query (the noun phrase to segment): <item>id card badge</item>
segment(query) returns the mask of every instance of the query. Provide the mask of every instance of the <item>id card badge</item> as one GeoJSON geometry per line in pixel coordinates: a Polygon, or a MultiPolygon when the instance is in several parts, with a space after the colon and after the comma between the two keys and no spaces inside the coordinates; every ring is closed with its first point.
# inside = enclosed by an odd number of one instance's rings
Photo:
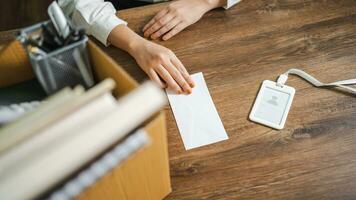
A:
{"type": "Polygon", "coordinates": [[[267,80],[263,81],[263,82],[254,104],[251,112],[249,116],[250,120],[276,129],[283,129],[295,94],[295,89],[292,87],[284,85],[279,85],[275,82],[267,80]]]}

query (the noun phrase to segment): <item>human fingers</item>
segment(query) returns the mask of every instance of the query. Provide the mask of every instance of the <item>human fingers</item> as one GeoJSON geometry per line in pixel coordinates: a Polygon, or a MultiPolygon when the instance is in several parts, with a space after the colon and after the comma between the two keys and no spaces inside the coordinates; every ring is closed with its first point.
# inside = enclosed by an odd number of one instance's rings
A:
{"type": "Polygon", "coordinates": [[[167,40],[171,38],[181,31],[188,26],[183,22],[180,22],[179,24],[174,27],[174,28],[164,35],[162,39],[165,40],[167,40]]]}
{"type": "Polygon", "coordinates": [[[151,35],[152,40],[153,39],[156,39],[160,37],[164,34],[171,30],[173,28],[178,24],[180,23],[180,19],[176,17],[177,18],[174,18],[170,21],[167,23],[157,31],[151,35]]]}
{"type": "Polygon", "coordinates": [[[144,31],[144,36],[147,37],[148,37],[155,32],[161,28],[165,25],[170,21],[172,20],[174,16],[172,14],[168,13],[167,13],[159,19],[154,22],[153,25],[152,25],[144,31]]]}
{"type": "Polygon", "coordinates": [[[168,9],[164,9],[162,10],[155,15],[144,27],[143,30],[143,32],[145,32],[147,28],[148,28],[152,25],[163,16],[168,12],[168,9]]]}
{"type": "Polygon", "coordinates": [[[156,71],[160,76],[166,83],[168,87],[169,88],[173,90],[179,94],[183,93],[180,87],[177,83],[172,77],[166,69],[161,65],[154,69],[156,70],[156,71]]]}
{"type": "Polygon", "coordinates": [[[183,90],[186,93],[190,94],[192,91],[191,87],[190,86],[181,73],[177,68],[172,62],[168,61],[168,62],[163,63],[163,65],[170,74],[183,90]]]}
{"type": "Polygon", "coordinates": [[[150,69],[147,73],[150,79],[156,83],[162,88],[165,88],[166,86],[161,80],[157,74],[153,69],[150,69]]]}
{"type": "Polygon", "coordinates": [[[192,89],[195,85],[195,84],[193,80],[186,69],[182,62],[174,55],[172,59],[171,57],[171,62],[176,66],[178,70],[183,76],[190,86],[192,89]]]}

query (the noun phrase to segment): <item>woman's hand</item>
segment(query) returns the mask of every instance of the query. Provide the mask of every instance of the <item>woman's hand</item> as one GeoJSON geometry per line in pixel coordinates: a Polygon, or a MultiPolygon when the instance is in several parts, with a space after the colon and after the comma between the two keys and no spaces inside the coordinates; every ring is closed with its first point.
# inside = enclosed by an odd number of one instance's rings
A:
{"type": "Polygon", "coordinates": [[[146,40],[143,40],[135,46],[132,55],[135,59],[138,64],[147,74],[151,79],[163,88],[167,87],[173,90],[179,94],[184,93],[190,94],[192,91],[192,87],[194,87],[194,84],[189,74],[184,66],[181,62],[172,51],[164,47],[146,40]]]}
{"type": "Polygon", "coordinates": [[[135,33],[125,25],[119,25],[113,29],[110,33],[108,37],[108,42],[128,52],[132,56],[133,56],[140,67],[147,73],[151,80],[155,82],[163,88],[167,87],[179,93],[186,93],[190,94],[192,91],[192,87],[194,87],[194,83],[189,74],[184,66],[181,62],[172,51],[164,47],[149,41],[141,37],[135,33]]]}
{"type": "Polygon", "coordinates": [[[145,37],[151,37],[152,39],[156,39],[162,36],[163,41],[169,39],[190,25],[191,25],[198,21],[205,13],[214,8],[224,5],[225,0],[179,0],[170,4],[169,6],[157,13],[155,17],[144,26],[143,31],[145,37]]]}

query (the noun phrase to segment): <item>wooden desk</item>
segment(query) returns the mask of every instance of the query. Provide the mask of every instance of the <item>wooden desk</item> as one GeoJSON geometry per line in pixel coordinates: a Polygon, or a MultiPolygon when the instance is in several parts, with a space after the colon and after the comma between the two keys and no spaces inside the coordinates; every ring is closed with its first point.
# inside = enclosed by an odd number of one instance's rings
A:
{"type": "MultiPolygon", "coordinates": [[[[264,79],[275,80],[278,75],[293,67],[298,67],[326,82],[356,77],[356,2],[352,0],[311,0],[305,1],[287,0],[283,1],[259,0],[244,1],[230,10],[217,9],[207,14],[197,23],[170,40],[165,42],[156,41],[173,50],[182,61],[191,73],[203,72],[213,99],[229,136],[229,140],[189,151],[185,150],[170,108],[166,107],[168,118],[169,151],[173,192],[166,199],[338,199],[356,199],[356,98],[333,90],[317,89],[298,77],[291,76],[287,84],[296,88],[296,95],[284,130],[278,131],[250,122],[248,116],[261,83],[264,79]]],[[[118,15],[127,20],[130,27],[142,35],[141,29],[164,4],[120,11],[118,15]]],[[[129,55],[115,48],[104,49],[132,75],[141,82],[146,77],[129,55]]]]}
{"type": "MultiPolygon", "coordinates": [[[[356,2],[352,0],[309,0],[305,1],[287,0],[283,1],[261,0],[251,1],[246,0],[229,10],[217,9],[204,16],[202,20],[168,41],[159,43],[173,50],[186,66],[191,73],[203,72],[213,99],[229,136],[229,140],[189,151],[185,151],[170,108],[166,107],[168,123],[169,150],[173,191],[166,199],[329,199],[356,199],[356,98],[333,90],[315,88],[300,78],[291,76],[287,84],[296,88],[296,95],[284,130],[278,131],[250,122],[248,116],[261,82],[266,79],[275,80],[277,76],[290,68],[295,67],[305,70],[319,79],[326,82],[356,77],[356,2]]],[[[157,5],[120,11],[120,16],[128,21],[130,27],[139,32],[146,22],[164,5],[157,5]]],[[[129,55],[113,47],[102,48],[139,81],[143,81],[146,77],[129,55]]]]}

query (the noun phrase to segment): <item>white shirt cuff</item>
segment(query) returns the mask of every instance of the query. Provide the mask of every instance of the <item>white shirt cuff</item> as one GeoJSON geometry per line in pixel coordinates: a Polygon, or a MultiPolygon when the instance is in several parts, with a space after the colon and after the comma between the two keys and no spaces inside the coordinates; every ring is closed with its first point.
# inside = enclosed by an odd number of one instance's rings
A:
{"type": "Polygon", "coordinates": [[[226,2],[226,6],[223,7],[226,9],[228,9],[233,6],[240,2],[242,0],[226,0],[227,4],[226,2]]]}
{"type": "Polygon", "coordinates": [[[102,43],[106,46],[109,46],[109,44],[107,40],[110,33],[116,26],[123,24],[123,25],[127,25],[127,22],[118,18],[117,16],[113,15],[102,15],[98,17],[90,28],[91,29],[90,33],[102,43]]]}

